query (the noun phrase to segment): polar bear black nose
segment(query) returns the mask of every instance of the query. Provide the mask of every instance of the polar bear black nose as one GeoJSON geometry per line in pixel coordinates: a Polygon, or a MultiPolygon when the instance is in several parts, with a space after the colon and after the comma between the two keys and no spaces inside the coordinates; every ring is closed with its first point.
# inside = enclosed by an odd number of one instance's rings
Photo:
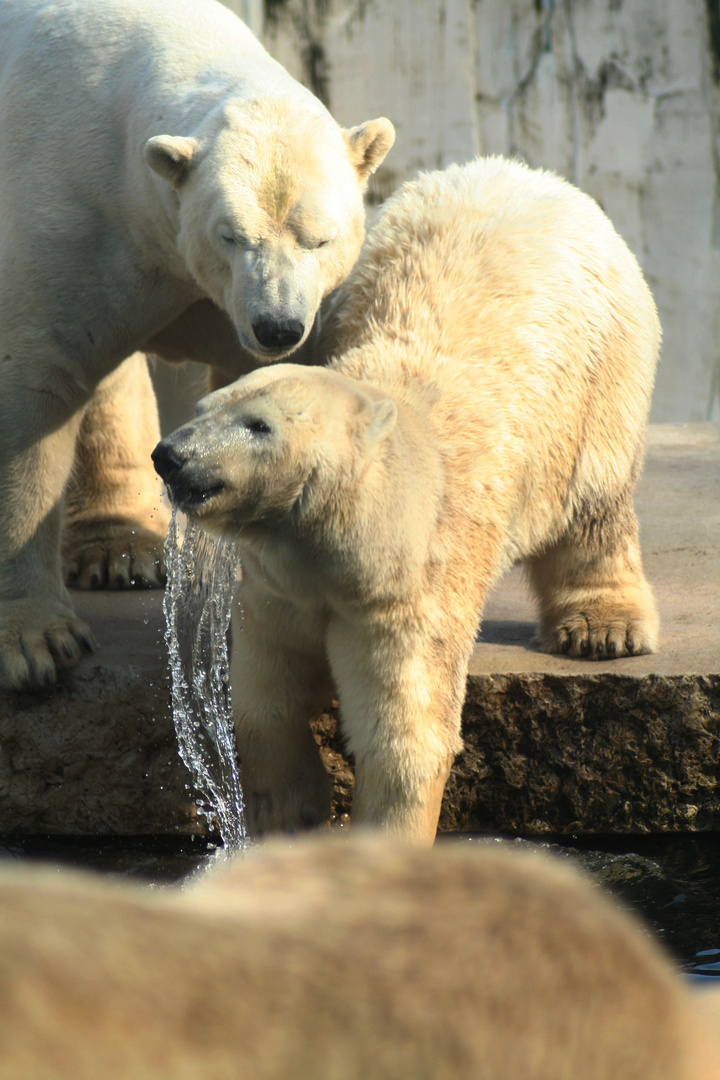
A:
{"type": "Polygon", "coordinates": [[[283,320],[261,319],[253,324],[252,328],[256,338],[261,345],[266,348],[280,350],[294,346],[301,340],[305,329],[304,324],[298,320],[283,320]]]}
{"type": "Polygon", "coordinates": [[[169,443],[165,441],[161,441],[152,452],[151,456],[156,472],[160,475],[163,480],[167,481],[182,468],[186,460],[179,456],[169,443]]]}

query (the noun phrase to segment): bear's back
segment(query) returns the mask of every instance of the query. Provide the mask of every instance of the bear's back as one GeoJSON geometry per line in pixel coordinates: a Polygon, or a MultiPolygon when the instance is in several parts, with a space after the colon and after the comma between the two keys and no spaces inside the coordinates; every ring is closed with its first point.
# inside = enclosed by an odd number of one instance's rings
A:
{"type": "Polygon", "coordinates": [[[160,98],[178,98],[188,91],[203,90],[210,98],[231,88],[247,97],[271,93],[311,101],[315,100],[273,60],[242,21],[217,0],[2,0],[0,7],[0,70],[13,64],[15,71],[12,84],[2,94],[32,93],[34,87],[47,102],[47,87],[51,84],[60,104],[68,108],[75,88],[92,95],[76,118],[91,117],[118,96],[131,101],[149,96],[148,109],[158,108],[160,98]]]}
{"type": "Polygon", "coordinates": [[[577,367],[583,348],[587,365],[602,358],[605,342],[618,322],[637,333],[637,352],[642,355],[645,376],[652,377],[660,333],[655,307],[636,260],[595,201],[553,173],[531,169],[521,163],[493,157],[423,175],[403,186],[387,203],[369,235],[355,270],[343,287],[335,330],[336,352],[377,339],[378,330],[402,335],[407,331],[428,342],[445,357],[472,365],[511,362],[516,372],[525,362],[536,376],[538,363],[547,355],[555,363],[570,352],[577,367]]]}
{"type": "Polygon", "coordinates": [[[420,402],[455,486],[458,503],[471,508],[478,498],[477,479],[482,478],[485,493],[489,475],[505,477],[501,498],[521,508],[533,505],[534,532],[558,517],[557,498],[568,503],[590,491],[618,492],[633,481],[644,446],[644,436],[661,330],[653,299],[633,255],[596,202],[556,175],[500,158],[487,158],[418,177],[388,200],[323,331],[341,372],[377,385],[400,400],[420,402]],[[548,494],[547,506],[527,497],[531,491],[548,494]]]}

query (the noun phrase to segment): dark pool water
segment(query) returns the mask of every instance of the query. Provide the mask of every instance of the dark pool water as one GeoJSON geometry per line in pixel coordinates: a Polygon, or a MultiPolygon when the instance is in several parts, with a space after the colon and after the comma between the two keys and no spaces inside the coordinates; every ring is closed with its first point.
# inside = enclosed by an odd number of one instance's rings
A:
{"type": "MultiPolygon", "coordinates": [[[[583,867],[593,879],[638,912],[674,957],[681,970],[697,979],[720,977],[720,833],[697,833],[680,835],[552,837],[548,838],[498,837],[458,834],[453,839],[480,845],[503,843],[520,847],[535,845],[583,867]]],[[[216,842],[198,837],[147,836],[134,838],[112,837],[0,836],[0,858],[41,860],[83,867],[157,883],[177,883],[194,871],[215,850],[216,842]]]]}
{"type": "MultiPolygon", "coordinates": [[[[696,833],[636,836],[600,835],[572,837],[504,838],[500,841],[519,846],[538,846],[561,858],[570,860],[588,873],[593,881],[604,887],[641,916],[674,958],[683,972],[697,979],[720,977],[720,833],[696,833]]],[[[496,843],[498,838],[464,836],[463,841],[474,843],[496,843]]]]}

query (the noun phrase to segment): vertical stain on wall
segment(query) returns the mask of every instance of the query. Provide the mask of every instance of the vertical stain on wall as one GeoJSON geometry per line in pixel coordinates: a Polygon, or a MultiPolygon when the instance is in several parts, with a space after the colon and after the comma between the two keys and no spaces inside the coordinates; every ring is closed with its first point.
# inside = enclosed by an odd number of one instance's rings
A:
{"type": "Polygon", "coordinates": [[[303,71],[303,81],[326,106],[330,106],[330,68],[323,41],[324,31],[331,0],[264,0],[264,20],[266,31],[273,35],[281,29],[288,31],[294,40],[297,53],[302,59],[303,71]]]}
{"type": "Polygon", "coordinates": [[[266,29],[274,25],[276,26],[281,22],[284,10],[288,7],[287,0],[264,0],[264,20],[266,29]]]}
{"type": "Polygon", "coordinates": [[[706,0],[706,9],[712,64],[712,71],[713,77],[716,83],[720,84],[720,0],[706,0]]]}
{"type": "Polygon", "coordinates": [[[330,103],[329,85],[330,87],[329,67],[323,45],[317,40],[309,40],[303,51],[303,61],[307,76],[310,89],[328,108],[330,103]]]}

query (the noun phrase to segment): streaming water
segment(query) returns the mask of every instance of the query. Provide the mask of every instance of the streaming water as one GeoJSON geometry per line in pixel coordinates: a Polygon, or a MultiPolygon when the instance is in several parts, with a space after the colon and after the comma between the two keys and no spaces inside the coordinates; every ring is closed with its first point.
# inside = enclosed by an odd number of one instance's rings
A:
{"type": "Polygon", "coordinates": [[[174,509],[166,540],[165,551],[167,582],[163,604],[166,623],[165,637],[170,659],[173,716],[181,758],[191,773],[200,796],[199,812],[216,821],[226,852],[242,850],[245,844],[245,835],[242,794],[239,778],[229,684],[228,633],[240,554],[234,542],[227,539],[217,540],[189,521],[180,547],[177,514],[174,509]]]}

